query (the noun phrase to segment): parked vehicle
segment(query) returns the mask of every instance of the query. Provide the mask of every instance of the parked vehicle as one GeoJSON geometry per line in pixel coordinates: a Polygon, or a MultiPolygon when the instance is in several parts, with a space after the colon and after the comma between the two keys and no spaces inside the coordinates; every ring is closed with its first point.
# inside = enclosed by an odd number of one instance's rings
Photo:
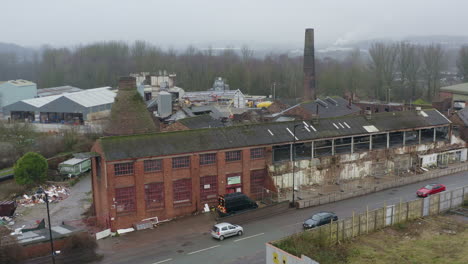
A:
{"type": "Polygon", "coordinates": [[[335,213],[331,212],[321,212],[314,214],[311,218],[307,219],[303,224],[304,229],[308,229],[327,224],[331,222],[333,219],[333,221],[337,221],[338,219],[337,215],[335,213]]]}
{"type": "Polygon", "coordinates": [[[237,235],[238,236],[244,235],[243,234],[243,229],[241,226],[228,223],[221,223],[214,225],[211,231],[211,236],[222,241],[224,238],[237,235]]]}
{"type": "Polygon", "coordinates": [[[237,193],[232,193],[224,195],[220,195],[218,198],[218,204],[217,208],[218,212],[221,216],[226,216],[242,211],[258,208],[257,203],[251,199],[246,195],[240,192],[235,192],[237,193]]]}
{"type": "Polygon", "coordinates": [[[429,184],[424,187],[417,190],[416,194],[420,197],[427,197],[430,195],[438,193],[446,190],[446,186],[442,184],[432,183],[433,184],[429,184]]]}

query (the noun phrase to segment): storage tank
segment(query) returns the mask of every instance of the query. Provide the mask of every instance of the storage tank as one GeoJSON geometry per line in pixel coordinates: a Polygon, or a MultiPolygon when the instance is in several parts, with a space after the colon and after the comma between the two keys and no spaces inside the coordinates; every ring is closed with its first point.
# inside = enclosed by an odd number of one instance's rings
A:
{"type": "Polygon", "coordinates": [[[164,118],[172,114],[172,96],[170,93],[163,91],[161,91],[158,96],[157,102],[158,108],[157,106],[159,116],[164,118]]]}

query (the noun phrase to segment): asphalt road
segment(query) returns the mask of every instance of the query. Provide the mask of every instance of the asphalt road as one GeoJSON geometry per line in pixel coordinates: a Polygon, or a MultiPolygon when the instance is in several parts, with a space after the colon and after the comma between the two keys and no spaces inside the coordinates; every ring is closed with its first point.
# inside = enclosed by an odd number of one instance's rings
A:
{"type": "MultiPolygon", "coordinates": [[[[256,221],[243,225],[244,235],[240,237],[235,236],[221,241],[213,240],[207,230],[212,223],[203,222],[202,232],[194,227],[182,224],[173,226],[171,231],[150,230],[152,239],[150,243],[142,242],[143,238],[139,239],[136,231],[134,236],[129,236],[118,242],[119,246],[112,245],[113,251],[103,250],[104,258],[101,263],[140,263],[145,264],[176,263],[189,263],[193,264],[202,263],[224,263],[228,264],[239,263],[265,263],[265,243],[301,231],[303,221],[314,213],[321,211],[334,211],[340,219],[351,216],[353,211],[362,212],[366,210],[366,205],[371,210],[383,206],[384,203],[395,204],[399,202],[400,198],[404,201],[417,199],[414,191],[428,183],[435,182],[444,183],[449,191],[468,184],[468,172],[463,172],[427,181],[391,189],[330,204],[297,210],[293,209],[285,213],[261,220],[256,221]]],[[[121,239],[112,237],[107,243],[112,239],[121,239]]]]}

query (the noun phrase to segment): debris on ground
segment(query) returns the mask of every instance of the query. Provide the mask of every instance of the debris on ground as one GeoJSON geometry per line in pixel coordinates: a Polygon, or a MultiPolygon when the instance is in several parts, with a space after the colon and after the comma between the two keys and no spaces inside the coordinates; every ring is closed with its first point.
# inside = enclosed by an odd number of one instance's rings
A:
{"type": "MultiPolygon", "coordinates": [[[[47,188],[43,188],[44,192],[48,195],[50,204],[51,203],[55,203],[65,199],[68,197],[70,192],[69,189],[62,186],[58,186],[53,185],[49,186],[45,187],[47,188]]],[[[18,203],[22,206],[27,207],[31,207],[39,203],[45,203],[45,194],[43,193],[34,193],[30,195],[24,194],[21,199],[19,199],[18,203]]]]}

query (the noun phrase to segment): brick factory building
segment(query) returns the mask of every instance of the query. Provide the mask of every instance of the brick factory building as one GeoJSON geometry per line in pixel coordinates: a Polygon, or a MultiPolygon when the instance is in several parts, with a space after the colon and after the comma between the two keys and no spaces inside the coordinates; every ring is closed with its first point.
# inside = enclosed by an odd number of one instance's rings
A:
{"type": "Polygon", "coordinates": [[[297,125],[295,149],[296,165],[296,183],[304,185],[321,184],[331,179],[346,180],[371,176],[370,169],[374,163],[384,164],[386,170],[396,169],[400,163],[409,168],[416,159],[417,153],[432,153],[453,148],[450,142],[450,122],[438,110],[426,110],[375,114],[367,116],[352,116],[306,121],[281,122],[170,132],[135,135],[104,137],[96,141],[92,150],[98,154],[93,160],[93,196],[99,225],[115,230],[128,227],[144,219],[154,217],[163,220],[201,211],[205,203],[212,205],[216,204],[217,195],[240,191],[254,198],[266,188],[272,190],[291,187],[291,164],[293,136],[293,127],[297,125]],[[336,165],[331,160],[339,160],[336,165]]]}

